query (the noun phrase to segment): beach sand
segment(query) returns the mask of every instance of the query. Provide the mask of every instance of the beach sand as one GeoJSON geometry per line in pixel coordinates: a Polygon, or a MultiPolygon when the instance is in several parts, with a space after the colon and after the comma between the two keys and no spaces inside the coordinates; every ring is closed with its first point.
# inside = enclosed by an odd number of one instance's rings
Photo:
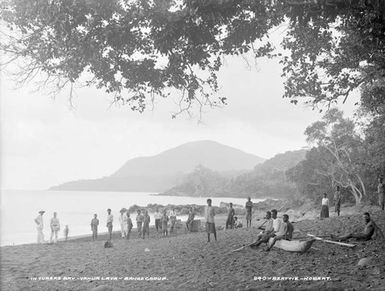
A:
{"type": "MultiPolygon", "coordinates": [[[[256,250],[248,248],[238,252],[230,253],[230,251],[253,241],[259,230],[254,227],[250,229],[222,230],[218,232],[218,242],[207,243],[207,233],[187,233],[182,229],[175,235],[163,239],[151,228],[150,239],[138,239],[135,230],[132,234],[133,239],[128,241],[120,238],[118,233],[114,233],[113,248],[104,248],[105,236],[94,242],[88,237],[62,242],[55,245],[39,245],[35,244],[1,247],[1,290],[91,290],[99,286],[109,287],[113,290],[237,290],[256,289],[260,290],[301,289],[322,290],[326,289],[385,290],[385,245],[383,241],[354,242],[357,246],[353,249],[316,241],[308,252],[304,254],[292,253],[274,248],[267,253],[264,246],[256,250]],[[372,257],[372,265],[364,267],[357,267],[358,260],[365,257],[372,257]],[[298,277],[299,280],[273,280],[273,277],[298,277]],[[329,277],[331,280],[305,280],[310,277],[329,277]],[[60,277],[52,280],[39,280],[39,277],[60,277]],[[144,280],[156,276],[162,280],[144,280]],[[143,278],[143,280],[126,280],[131,278],[143,278]]],[[[381,212],[378,207],[366,207],[358,209],[351,207],[350,212],[342,207],[343,216],[325,219],[303,220],[294,224],[296,229],[295,236],[304,237],[306,233],[319,235],[347,233],[357,227],[363,228],[362,215],[356,214],[369,210],[378,226],[385,232],[385,212],[381,212]]],[[[224,217],[217,219],[217,226],[224,225],[224,217]]]]}

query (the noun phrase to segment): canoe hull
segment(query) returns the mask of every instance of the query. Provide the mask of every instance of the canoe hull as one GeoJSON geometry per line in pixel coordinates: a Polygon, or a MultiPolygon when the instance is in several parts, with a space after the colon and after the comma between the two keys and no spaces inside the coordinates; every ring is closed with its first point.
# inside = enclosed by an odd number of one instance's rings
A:
{"type": "MultiPolygon", "coordinates": [[[[315,240],[314,239],[312,240],[303,241],[295,240],[290,241],[286,240],[278,240],[274,245],[274,247],[287,251],[292,252],[298,252],[303,253],[310,249],[310,248],[315,240]]],[[[269,238],[269,246],[273,243],[273,238],[269,238]]]]}

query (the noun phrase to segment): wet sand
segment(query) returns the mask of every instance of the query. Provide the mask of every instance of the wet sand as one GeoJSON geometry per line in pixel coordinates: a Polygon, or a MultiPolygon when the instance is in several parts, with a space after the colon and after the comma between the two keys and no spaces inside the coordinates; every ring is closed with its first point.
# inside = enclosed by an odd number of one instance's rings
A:
{"type": "MultiPolygon", "coordinates": [[[[164,239],[151,228],[150,239],[138,239],[135,230],[132,234],[133,239],[128,241],[119,237],[119,233],[114,233],[112,248],[104,248],[105,236],[101,236],[94,243],[89,236],[52,245],[47,244],[39,245],[35,244],[1,247],[1,290],[91,290],[99,286],[103,290],[246,290],[250,289],[267,290],[299,289],[322,290],[328,289],[367,290],[385,290],[385,241],[375,240],[364,242],[350,242],[358,245],[353,249],[316,241],[308,252],[304,254],[292,253],[274,248],[268,253],[263,246],[256,250],[248,248],[234,253],[229,252],[253,241],[259,230],[255,227],[250,229],[218,230],[218,241],[207,242],[207,234],[203,232],[193,233],[185,233],[184,229],[180,229],[177,234],[164,239]],[[357,262],[364,257],[372,257],[372,264],[365,267],[357,267],[357,262]],[[308,280],[310,277],[328,277],[330,280],[308,280]],[[290,280],[273,280],[273,277],[290,277],[290,280]],[[53,277],[48,280],[39,280],[39,277],[53,277]]],[[[345,234],[358,227],[363,228],[362,216],[358,214],[369,210],[377,224],[385,233],[385,212],[381,212],[378,207],[366,207],[359,209],[353,207],[342,210],[343,216],[324,219],[307,219],[294,223],[296,237],[305,237],[307,233],[318,235],[345,234]]],[[[224,217],[219,217],[216,226],[224,226],[224,217]]]]}

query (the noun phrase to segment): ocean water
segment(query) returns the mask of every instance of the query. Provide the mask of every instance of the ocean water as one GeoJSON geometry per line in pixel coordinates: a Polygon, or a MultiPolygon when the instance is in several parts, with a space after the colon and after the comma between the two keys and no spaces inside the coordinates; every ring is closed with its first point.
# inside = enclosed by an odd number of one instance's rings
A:
{"type": "MultiPolygon", "coordinates": [[[[49,240],[50,236],[49,222],[53,215],[53,212],[57,212],[61,227],[59,238],[63,238],[63,230],[65,225],[69,225],[69,237],[90,234],[90,223],[94,213],[98,214],[99,222],[99,232],[106,232],[106,209],[111,207],[114,218],[114,230],[120,230],[118,219],[120,214],[119,210],[124,207],[127,208],[135,204],[141,206],[146,206],[154,203],[163,205],[172,204],[178,205],[189,204],[206,205],[206,201],[207,197],[182,197],[154,195],[153,193],[135,192],[96,192],[74,191],[36,191],[14,190],[5,190],[1,192],[1,222],[0,226],[1,232],[0,246],[13,245],[37,242],[36,226],[34,220],[38,215],[38,211],[44,210],[44,230],[45,240],[49,240]]],[[[246,198],[213,197],[213,206],[219,206],[220,202],[232,202],[235,204],[245,205],[246,198]]],[[[151,224],[154,225],[154,218],[150,213],[151,219],[151,224]]],[[[131,218],[135,225],[135,218],[131,214],[131,218]]],[[[264,199],[254,199],[253,202],[261,201],[264,199]]],[[[187,217],[177,217],[183,220],[187,217]]]]}

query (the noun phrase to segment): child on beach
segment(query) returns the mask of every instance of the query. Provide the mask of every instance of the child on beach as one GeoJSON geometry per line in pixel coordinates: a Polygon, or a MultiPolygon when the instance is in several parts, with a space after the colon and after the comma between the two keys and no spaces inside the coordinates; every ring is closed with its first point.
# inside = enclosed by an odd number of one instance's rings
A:
{"type": "Polygon", "coordinates": [[[58,213],[54,212],[52,217],[50,223],[51,232],[50,243],[57,243],[58,237],[58,233],[60,229],[60,223],[58,217],[57,219],[57,214],[58,213]],[[54,236],[54,241],[53,239],[54,236]]]}
{"type": "Polygon", "coordinates": [[[167,215],[166,210],[164,210],[162,218],[162,233],[164,237],[168,236],[168,231],[167,227],[168,225],[168,221],[169,219],[167,215]]]}
{"type": "Polygon", "coordinates": [[[150,217],[147,210],[144,211],[143,222],[143,238],[144,240],[146,233],[149,239],[149,231],[150,217]]]}
{"type": "Polygon", "coordinates": [[[94,214],[94,218],[91,221],[92,238],[94,240],[96,240],[97,239],[98,231],[99,220],[97,218],[97,214],[94,214]]]}
{"type": "Polygon", "coordinates": [[[131,219],[130,216],[129,212],[127,210],[127,234],[126,239],[129,240],[131,231],[133,227],[133,224],[131,219]]]}
{"type": "Polygon", "coordinates": [[[112,238],[113,222],[113,215],[111,213],[111,209],[107,209],[107,221],[106,225],[108,229],[109,236],[109,240],[113,239],[112,238]]]}
{"type": "Polygon", "coordinates": [[[144,216],[142,215],[140,210],[137,210],[137,214],[136,219],[137,225],[138,237],[140,238],[142,235],[142,226],[144,218],[144,216]]]}
{"type": "Polygon", "coordinates": [[[210,242],[210,234],[213,233],[214,235],[215,241],[217,241],[216,231],[215,226],[214,218],[215,214],[214,208],[212,206],[212,201],[211,199],[207,199],[207,205],[205,210],[206,228],[207,233],[208,237],[208,242],[210,242]]]}
{"type": "Polygon", "coordinates": [[[68,239],[69,232],[69,228],[67,224],[64,229],[64,233],[65,241],[69,240],[68,239]]]}

